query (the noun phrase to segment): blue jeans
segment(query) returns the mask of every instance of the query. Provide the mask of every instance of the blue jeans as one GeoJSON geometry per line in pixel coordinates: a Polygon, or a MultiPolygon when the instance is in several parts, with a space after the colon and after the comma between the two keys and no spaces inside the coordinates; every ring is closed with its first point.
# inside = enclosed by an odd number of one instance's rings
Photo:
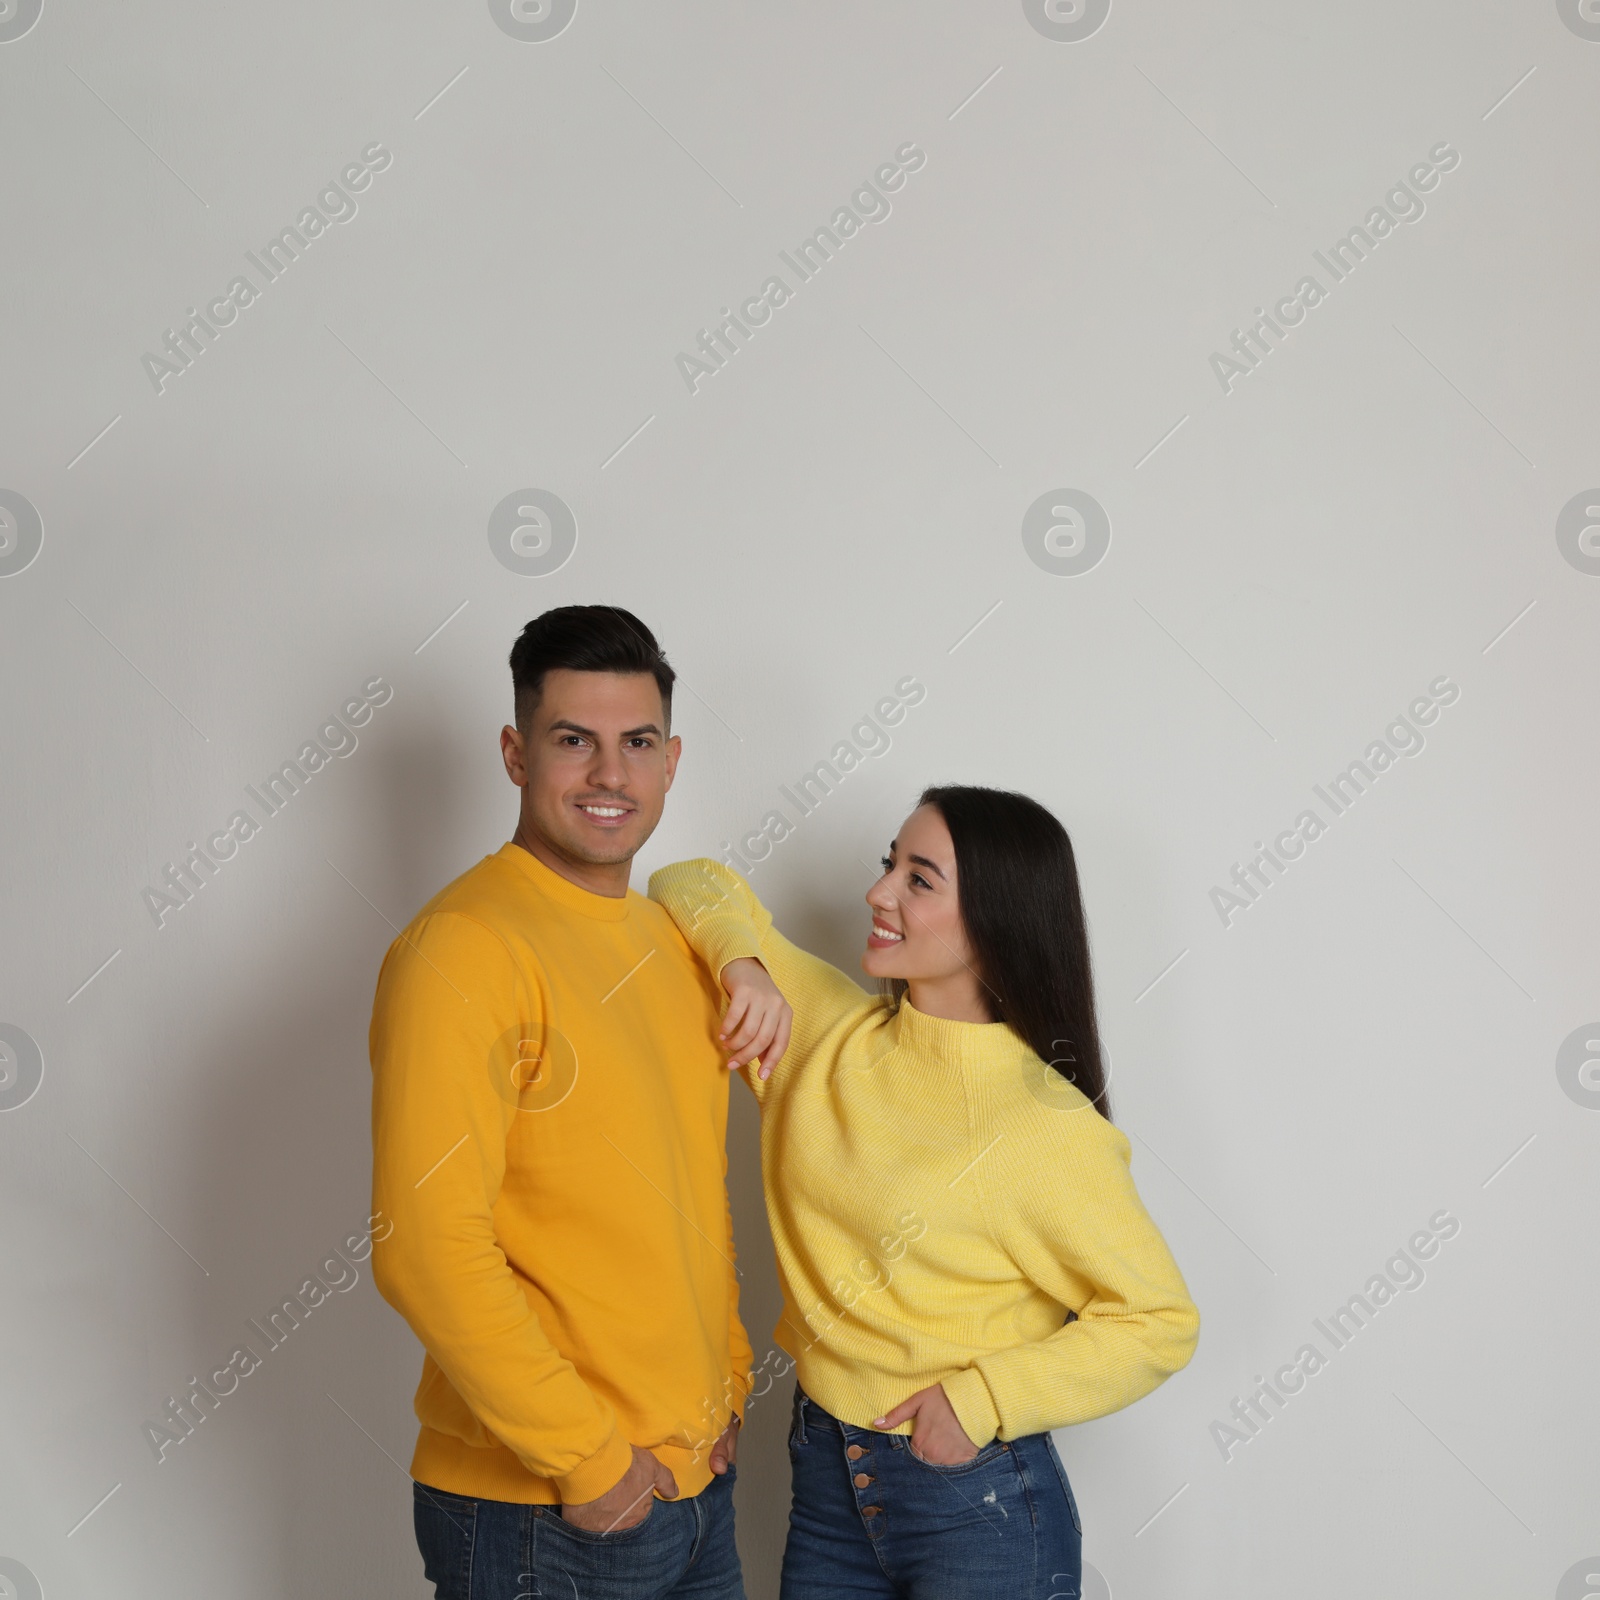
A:
{"type": "Polygon", "coordinates": [[[926,1600],[1079,1600],[1081,1583],[1081,1522],[1064,1467],[1048,1433],[989,1443],[971,1461],[952,1466],[931,1465],[911,1451],[909,1437],[845,1425],[796,1388],[789,1446],[793,1472],[793,1496],[779,1600],[843,1600],[843,1596],[926,1600]]]}
{"type": "Polygon", "coordinates": [[[605,1600],[746,1600],[734,1534],[733,1487],[737,1468],[731,1467],[696,1496],[673,1501],[653,1499],[643,1522],[611,1535],[586,1531],[562,1519],[560,1506],[522,1504],[466,1498],[413,1482],[414,1525],[427,1579],[433,1583],[436,1600],[605,1600]]]}

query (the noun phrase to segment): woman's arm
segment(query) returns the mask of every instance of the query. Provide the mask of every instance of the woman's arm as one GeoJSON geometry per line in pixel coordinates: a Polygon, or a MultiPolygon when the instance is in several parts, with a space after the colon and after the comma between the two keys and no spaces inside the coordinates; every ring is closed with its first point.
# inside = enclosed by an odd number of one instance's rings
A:
{"type": "MultiPolygon", "coordinates": [[[[799,1067],[843,1024],[874,1009],[880,1002],[839,970],[788,941],[772,924],[772,918],[740,874],[713,859],[701,858],[661,868],[649,880],[649,895],[667,910],[690,945],[720,983],[738,990],[739,968],[724,981],[724,970],[744,957],[759,961],[793,1011],[791,1044],[775,1070],[778,1078],[799,1067]]],[[[743,1009],[728,1012],[730,1044],[746,1018],[743,1009]]],[[[752,1073],[746,1079],[759,1094],[763,1085],[752,1073]]],[[[749,1004],[755,1003],[753,994],[737,997],[749,1004]]]]}
{"type": "Polygon", "coordinates": [[[1058,1428],[1113,1412],[1144,1396],[1187,1363],[1197,1345],[1200,1317],[1171,1253],[1137,1193],[1130,1172],[1131,1147],[1125,1134],[1086,1105],[1077,1111],[1050,1110],[1018,1142],[1017,1157],[1007,1162],[1001,1145],[975,1172],[995,1237],[1035,1285],[1078,1316],[1044,1339],[987,1354],[942,1384],[963,1428],[975,1444],[1058,1428]]]}
{"type": "Polygon", "coordinates": [[[723,967],[720,981],[729,998],[722,1020],[719,1038],[730,1055],[729,1068],[741,1069],[757,1064],[758,1078],[765,1081],[785,1054],[792,1031],[793,1011],[759,959],[737,956],[723,967]]]}

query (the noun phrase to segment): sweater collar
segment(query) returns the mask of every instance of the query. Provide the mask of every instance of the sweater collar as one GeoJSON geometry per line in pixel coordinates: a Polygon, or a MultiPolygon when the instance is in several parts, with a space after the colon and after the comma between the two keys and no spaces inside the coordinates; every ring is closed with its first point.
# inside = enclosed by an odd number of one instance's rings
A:
{"type": "Polygon", "coordinates": [[[1033,1053],[1025,1042],[1005,1023],[977,1023],[939,1018],[921,1012],[903,997],[891,1020],[897,1044],[921,1056],[938,1060],[954,1067],[971,1066],[995,1067],[1031,1058],[1033,1053]]]}
{"type": "Polygon", "coordinates": [[[632,890],[622,897],[603,896],[583,888],[556,872],[519,844],[508,842],[497,853],[498,858],[520,873],[548,898],[582,915],[598,921],[619,922],[628,919],[631,901],[637,897],[632,890]]]}

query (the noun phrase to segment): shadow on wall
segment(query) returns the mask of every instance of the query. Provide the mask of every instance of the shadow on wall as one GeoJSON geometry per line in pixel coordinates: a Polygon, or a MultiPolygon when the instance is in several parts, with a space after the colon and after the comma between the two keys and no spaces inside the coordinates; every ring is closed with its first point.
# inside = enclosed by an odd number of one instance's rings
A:
{"type": "MultiPolygon", "coordinates": [[[[184,1215],[197,1219],[194,1251],[212,1275],[197,1282],[167,1355],[152,1358],[145,1415],[153,1419],[199,1365],[202,1379],[247,1344],[258,1360],[210,1414],[155,1467],[157,1493],[186,1499],[190,1513],[210,1518],[212,1497],[248,1501],[256,1592],[316,1600],[331,1591],[354,1596],[429,1595],[413,1537],[408,1471],[417,1426],[410,1407],[422,1360],[420,1346],[373,1286],[363,1250],[333,1254],[367,1230],[371,1185],[369,1019],[379,965],[395,933],[433,893],[504,839],[459,848],[481,830],[468,821],[479,755],[458,750],[448,725],[377,741],[350,768],[351,789],[329,813],[306,813],[257,869],[271,876],[249,915],[213,937],[238,943],[217,956],[237,974],[211,1028],[175,1076],[197,1085],[171,1147],[189,1153],[184,1215]],[[270,1315],[315,1278],[330,1291],[297,1323],[270,1315]]],[[[190,1576],[173,1572],[173,1592],[200,1592],[202,1551],[190,1576]]]]}
{"type": "Polygon", "coordinates": [[[753,1349],[753,1368],[758,1374],[741,1431],[736,1516],[740,1553],[749,1600],[776,1600],[783,1547],[788,1523],[790,1472],[787,1443],[794,1379],[788,1358],[774,1355],[773,1333],[782,1307],[762,1190],[758,1111],[753,1097],[740,1080],[731,1085],[728,1136],[728,1185],[740,1274],[740,1312],[753,1349]]]}
{"type": "Polygon", "coordinates": [[[495,738],[498,727],[467,737],[452,719],[448,702],[441,700],[423,707],[424,716],[402,724],[378,753],[374,838],[359,848],[378,874],[386,897],[378,902],[382,912],[401,928],[445,886],[510,839],[517,823],[517,791],[506,778],[495,738]]]}

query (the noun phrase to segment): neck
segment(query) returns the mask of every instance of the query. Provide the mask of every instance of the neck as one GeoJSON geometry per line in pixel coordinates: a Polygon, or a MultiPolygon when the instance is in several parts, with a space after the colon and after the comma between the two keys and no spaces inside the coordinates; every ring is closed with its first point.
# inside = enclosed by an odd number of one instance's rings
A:
{"type": "Polygon", "coordinates": [[[945,1020],[991,1024],[995,1019],[985,991],[973,974],[964,971],[958,974],[936,979],[908,979],[906,995],[914,1008],[925,1015],[945,1020]]]}
{"type": "Polygon", "coordinates": [[[593,863],[574,859],[560,852],[528,825],[526,819],[521,819],[511,842],[521,847],[563,878],[592,893],[611,898],[624,898],[628,891],[631,866],[631,857],[616,863],[593,863]]]}

